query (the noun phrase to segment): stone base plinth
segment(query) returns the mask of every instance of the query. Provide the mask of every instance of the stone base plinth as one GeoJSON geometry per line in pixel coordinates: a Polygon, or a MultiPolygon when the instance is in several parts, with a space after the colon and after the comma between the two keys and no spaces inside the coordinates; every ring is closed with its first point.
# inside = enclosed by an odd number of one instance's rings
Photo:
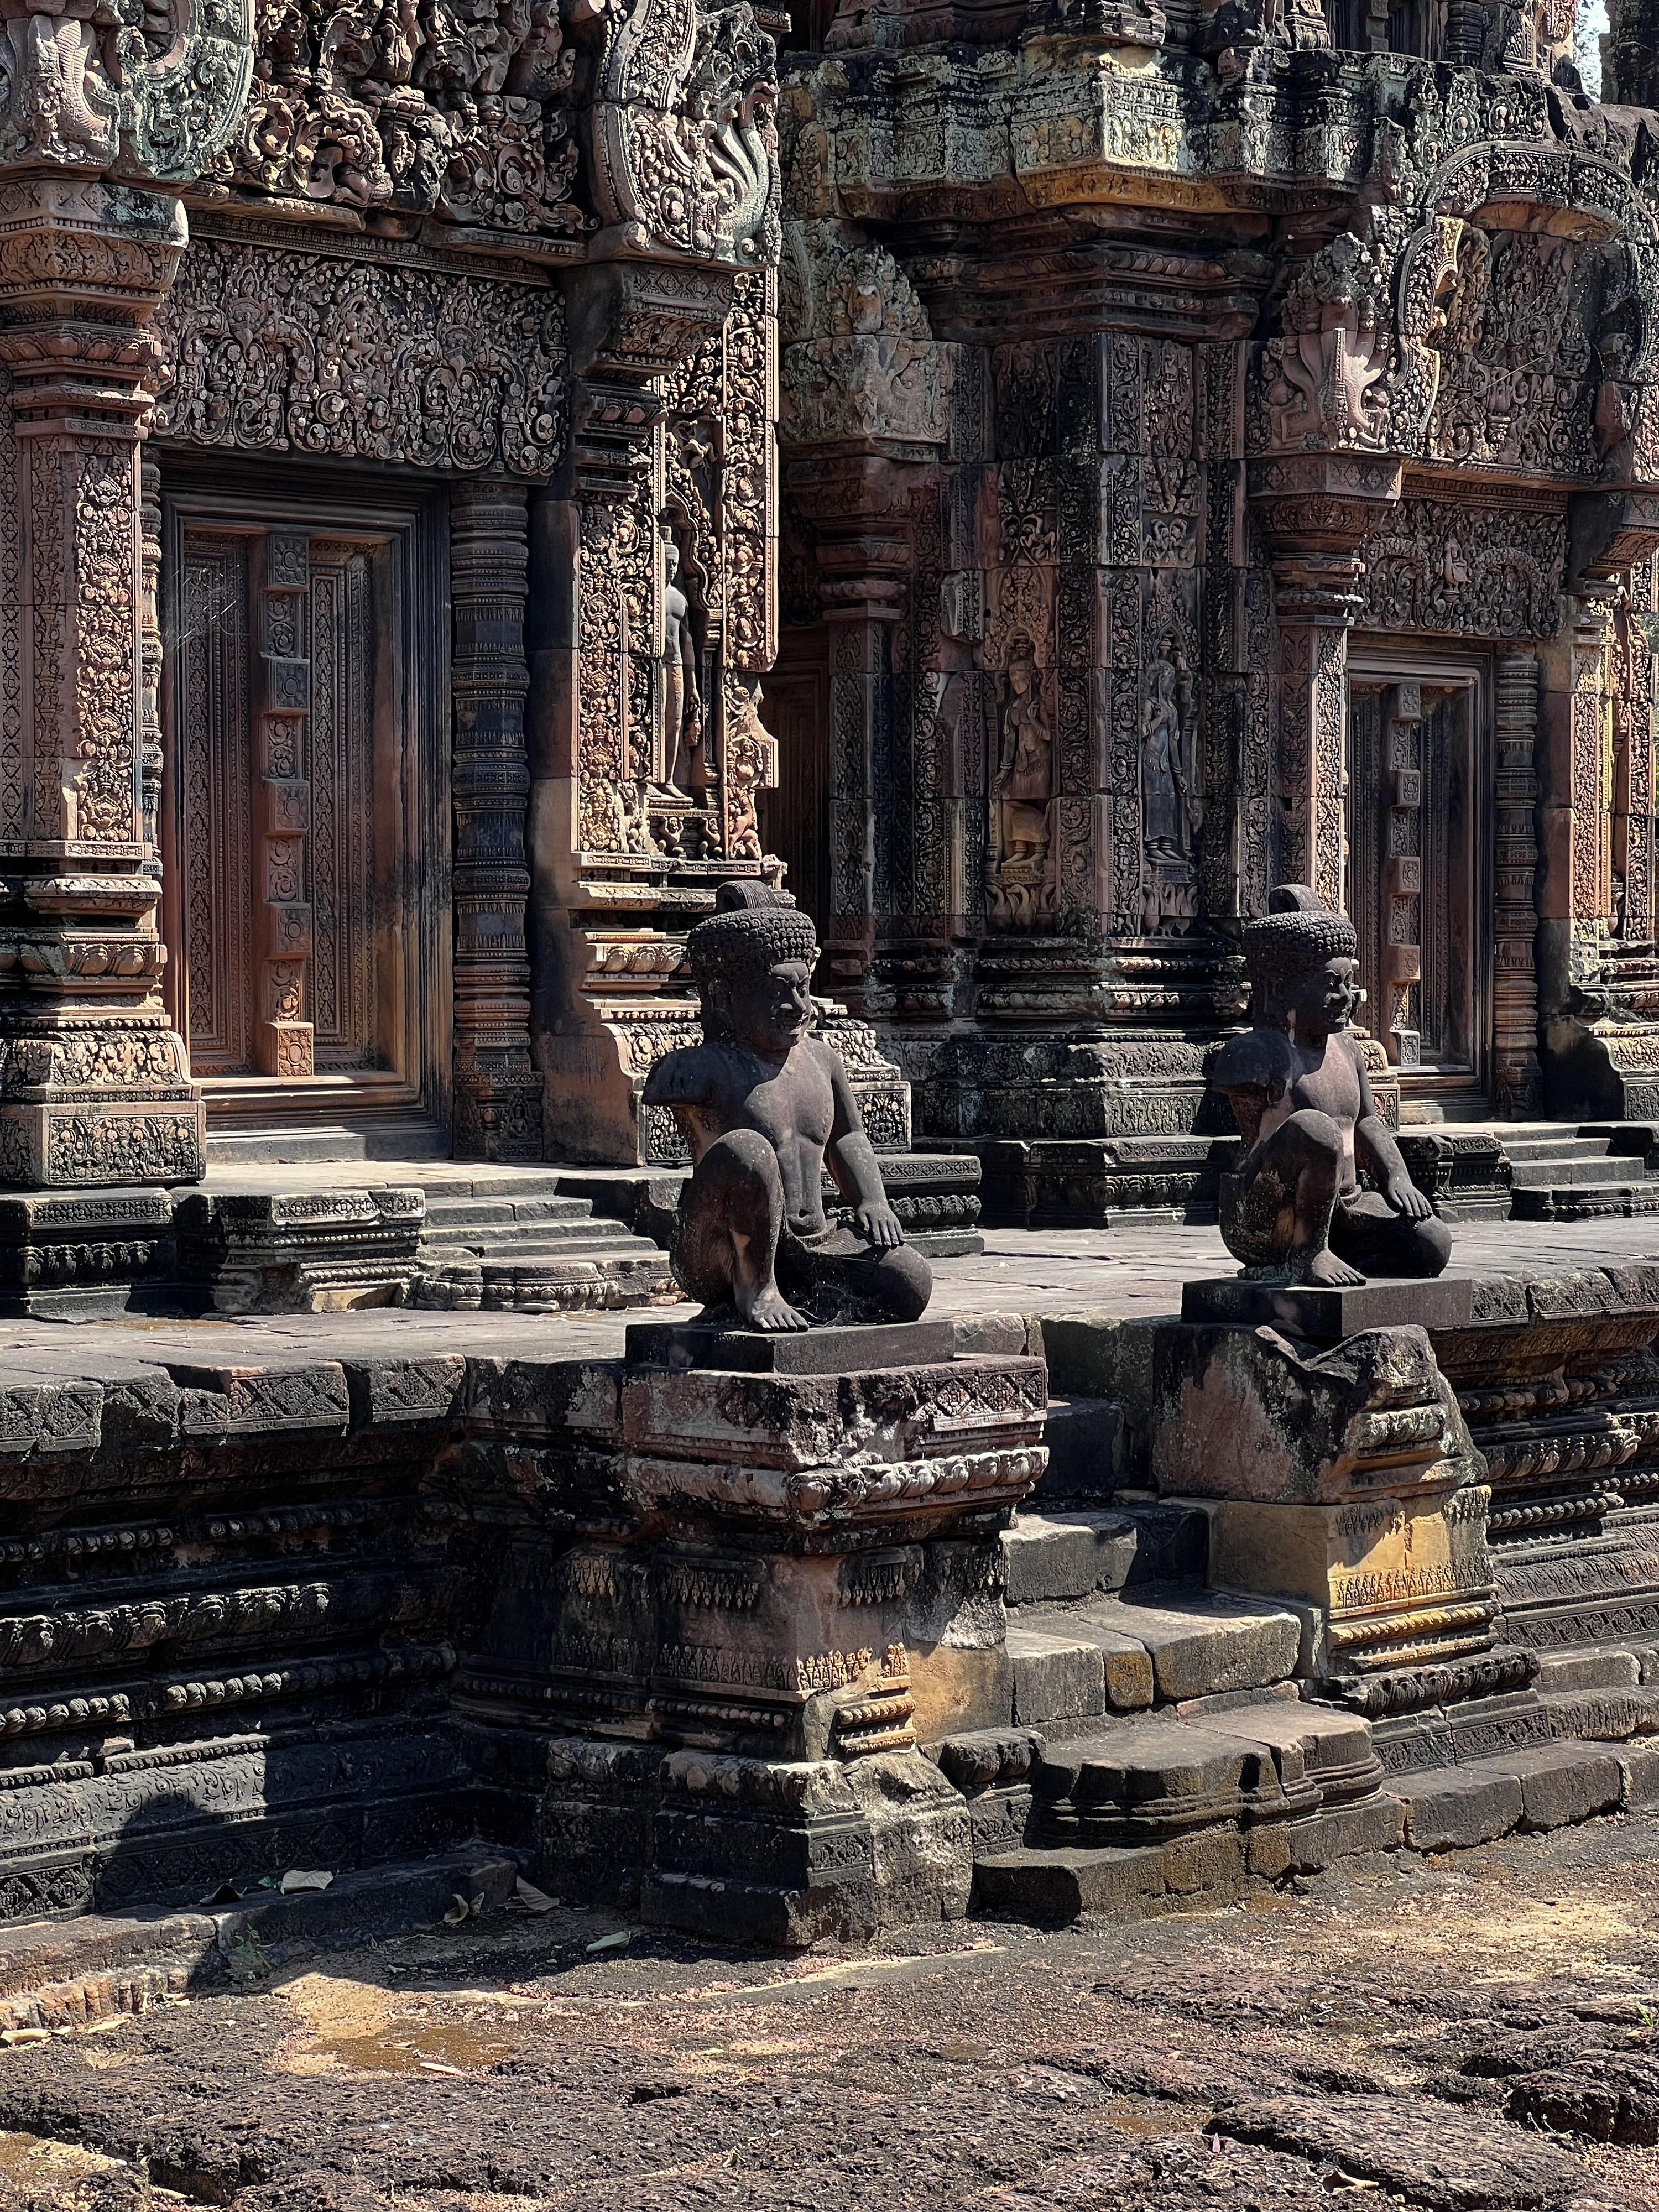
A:
{"type": "Polygon", "coordinates": [[[566,1739],[553,1742],[539,1822],[538,1879],[562,1895],[638,1910],[647,1920],[711,1938],[801,1948],[821,1940],[863,1941],[885,1929],[964,1916],[973,1881],[973,1842],[966,1802],[935,1766],[915,1749],[881,1754],[853,1763],[715,1758],[633,1745],[566,1739]]]}
{"type": "Polygon", "coordinates": [[[326,1312],[397,1304],[405,1298],[417,1273],[417,1251],[425,1215],[425,1196],[418,1185],[351,1190],[191,1194],[178,1207],[179,1272],[184,1283],[199,1285],[219,1313],[326,1312]]]}
{"type": "Polygon", "coordinates": [[[172,1254],[173,1202],[167,1191],[131,1187],[82,1192],[44,1193],[0,1197],[0,1315],[67,1319],[93,1318],[120,1312],[142,1298],[168,1271],[172,1254]]]}
{"type": "Polygon", "coordinates": [[[1294,1504],[1246,1500],[1171,1499],[1205,1510],[1210,1524],[1209,1573],[1218,1588],[1272,1594],[1304,1602],[1310,1632],[1304,1662],[1306,1672],[1352,1694],[1371,1674],[1429,1665],[1439,1668],[1490,1649],[1497,1607],[1483,1530],[1490,1492],[1474,1483],[1449,1492],[1433,1488],[1322,1504],[1294,1504]]]}
{"type": "Polygon", "coordinates": [[[686,1322],[634,1324],[627,1331],[627,1358],[630,1367],[653,1367],[672,1370],[711,1370],[796,1376],[864,1373],[882,1368],[933,1364],[952,1358],[955,1348],[954,1327],[949,1321],[823,1328],[783,1333],[759,1333],[686,1322]]]}
{"type": "Polygon", "coordinates": [[[1188,1280],[1182,1287],[1182,1319],[1190,1322],[1230,1322],[1252,1327],[1269,1326],[1311,1341],[1333,1343],[1364,1330],[1414,1324],[1431,1330],[1468,1327],[1472,1316],[1474,1285],[1472,1278],[1449,1273],[1433,1279],[1375,1278],[1355,1286],[1274,1285],[1232,1276],[1188,1280]]]}
{"type": "MultiPolygon", "coordinates": [[[[1283,1334],[1245,1326],[1166,1325],[1153,1336],[1152,1471],[1161,1495],[1203,1508],[1211,1519],[1210,1581],[1220,1587],[1297,1600],[1309,1609],[1304,1669],[1327,1690],[1368,1709],[1370,1676],[1443,1669],[1491,1650],[1498,1607],[1485,1534],[1490,1493],[1460,1412],[1420,1327],[1370,1325],[1326,1351],[1297,1350],[1283,1334]]],[[[1396,1290],[1431,1294],[1443,1285],[1380,1283],[1346,1291],[1255,1291],[1269,1298],[1365,1301],[1386,1311],[1396,1290]]],[[[1471,1284],[1442,1283],[1468,1310],[1471,1284]]]]}

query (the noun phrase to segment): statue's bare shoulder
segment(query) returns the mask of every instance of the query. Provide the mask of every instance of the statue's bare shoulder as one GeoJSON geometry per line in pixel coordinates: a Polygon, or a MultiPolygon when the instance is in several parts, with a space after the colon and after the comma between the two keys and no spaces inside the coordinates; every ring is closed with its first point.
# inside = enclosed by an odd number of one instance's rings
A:
{"type": "Polygon", "coordinates": [[[719,1048],[704,1043],[675,1049],[658,1060],[648,1072],[643,1092],[645,1104],[696,1105],[708,1103],[721,1086],[724,1061],[719,1048]]]}
{"type": "Polygon", "coordinates": [[[1218,1090],[1262,1089],[1276,1093],[1283,1091],[1295,1078],[1297,1069],[1292,1048],[1286,1034],[1277,1027],[1261,1025],[1229,1041],[1222,1047],[1212,1066],[1211,1080],[1218,1090]]]}

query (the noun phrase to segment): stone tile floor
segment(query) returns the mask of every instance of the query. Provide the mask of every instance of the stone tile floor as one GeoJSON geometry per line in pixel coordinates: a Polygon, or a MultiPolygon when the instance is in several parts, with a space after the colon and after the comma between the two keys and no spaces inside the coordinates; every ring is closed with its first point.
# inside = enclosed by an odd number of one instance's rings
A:
{"type": "Polygon", "coordinates": [[[0,2051],[0,2212],[159,2212],[163,2203],[234,2203],[238,2212],[1659,2212],[1659,1938],[1653,1879],[1659,1822],[1621,1817],[1428,1862],[1379,1860],[1255,1894],[1232,1911],[1123,1928],[1085,1923],[1055,1933],[977,1920],[895,1934],[863,1957],[780,1957],[635,1927],[610,1911],[505,1910],[348,1954],[321,1954],[270,1972],[246,1960],[241,1984],[0,2051]]]}
{"type": "MultiPolygon", "coordinates": [[[[683,1305],[586,1315],[443,1312],[378,1308],[347,1314],[193,1320],[125,1318],[107,1322],[0,1321],[0,1365],[27,1365],[30,1355],[72,1359],[92,1373],[100,1357],[125,1360],[155,1356],[246,1364],[300,1354],[325,1357],[328,1344],[438,1355],[483,1351],[527,1358],[617,1357],[629,1321],[684,1316],[683,1305]]],[[[999,1313],[1035,1315],[1096,1311],[1128,1317],[1176,1312],[1185,1279],[1236,1272],[1215,1228],[1152,1223],[1105,1230],[989,1230],[984,1255],[937,1261],[932,1315],[959,1320],[999,1313]]],[[[1592,1268],[1606,1262],[1659,1260],[1659,1221],[1651,1218],[1568,1224],[1490,1222],[1463,1224],[1457,1231],[1454,1269],[1494,1273],[1592,1268]]]]}

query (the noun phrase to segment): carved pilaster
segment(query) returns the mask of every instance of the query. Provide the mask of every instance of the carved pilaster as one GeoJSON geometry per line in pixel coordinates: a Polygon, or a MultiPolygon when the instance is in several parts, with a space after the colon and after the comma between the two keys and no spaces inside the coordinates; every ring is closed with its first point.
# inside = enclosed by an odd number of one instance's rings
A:
{"type": "Polygon", "coordinates": [[[694,1035],[696,998],[679,975],[684,927],[711,908],[721,878],[775,872],[762,851],[755,793],[776,776],[776,748],[761,718],[760,681],[773,652],[775,308],[770,270],[638,261],[594,262],[569,292],[574,432],[568,462],[533,519],[536,592],[530,794],[533,1053],[544,1079],[545,1143],[557,1158],[633,1163],[683,1158],[684,1141],[665,1110],[641,1108],[643,1080],[655,1058],[694,1035]]]}
{"type": "Polygon", "coordinates": [[[457,484],[451,495],[451,574],[453,611],[454,1004],[454,1151],[459,1158],[538,1160],[543,1152],[541,1086],[531,1060],[526,820],[530,786],[526,746],[526,706],[530,678],[524,647],[527,577],[527,497],[521,483],[488,478],[457,484]]]}
{"type": "Polygon", "coordinates": [[[140,514],[140,773],[142,835],[153,849],[146,868],[160,885],[159,823],[163,763],[160,707],[160,685],[163,652],[159,616],[161,510],[160,468],[153,459],[143,454],[140,464],[141,499],[140,514]]]}
{"type": "Polygon", "coordinates": [[[195,1180],[204,1167],[204,1111],[187,1079],[184,1048],[161,1007],[157,987],[165,954],[155,927],[157,884],[143,817],[139,437],[155,349],[144,327],[171,276],[185,236],[177,201],[98,181],[46,177],[0,188],[1,512],[13,519],[20,647],[1,664],[0,848],[6,862],[0,922],[0,1179],[36,1187],[195,1180]]]}
{"type": "Polygon", "coordinates": [[[796,462],[790,470],[790,489],[817,532],[818,593],[830,637],[830,911],[820,921],[837,992],[859,992],[874,946],[875,917],[883,911],[891,843],[890,810],[881,805],[882,787],[890,781],[894,705],[893,635],[904,613],[912,558],[906,492],[909,465],[867,454],[796,462]]]}
{"type": "Polygon", "coordinates": [[[1627,600],[1617,616],[1614,642],[1613,866],[1622,890],[1622,935],[1629,942],[1651,940],[1655,929],[1655,769],[1652,701],[1653,659],[1646,630],[1627,600]]]}
{"type": "Polygon", "coordinates": [[[1250,490],[1272,555],[1278,640],[1277,665],[1279,820],[1278,879],[1310,883],[1331,908],[1346,904],[1346,758],[1347,634],[1359,609],[1364,568],[1357,550],[1382,504],[1398,501],[1402,477],[1401,463],[1382,456],[1312,453],[1279,455],[1252,465],[1250,490]]]}
{"type": "Polygon", "coordinates": [[[1497,662],[1495,710],[1494,979],[1494,1094],[1499,1110],[1515,1118],[1526,1119],[1542,1111],[1542,1089],[1538,1053],[1538,996],[1535,968],[1537,839],[1534,816],[1539,787],[1534,763],[1538,726],[1539,664],[1531,654],[1505,654],[1497,662]]]}
{"type": "Polygon", "coordinates": [[[1422,720],[1421,685],[1413,682],[1390,686],[1383,707],[1383,758],[1387,785],[1386,856],[1383,862],[1383,972],[1379,980],[1384,1000],[1380,1030],[1392,1063],[1403,1068],[1420,1065],[1420,1034],[1410,1021],[1412,990],[1421,981],[1423,932],[1422,720]]]}
{"type": "Polygon", "coordinates": [[[270,532],[264,536],[258,593],[258,693],[253,766],[256,823],[253,951],[259,968],[253,1050],[262,1074],[301,1079],[314,1073],[314,1026],[309,1017],[313,927],[310,890],[310,734],[309,541],[303,533],[270,532]]]}

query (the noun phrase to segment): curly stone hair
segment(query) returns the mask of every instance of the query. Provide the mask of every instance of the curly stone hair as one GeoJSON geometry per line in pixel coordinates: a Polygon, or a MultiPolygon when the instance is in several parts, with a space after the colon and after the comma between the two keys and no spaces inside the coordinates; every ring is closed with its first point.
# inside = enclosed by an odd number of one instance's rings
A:
{"type": "Polygon", "coordinates": [[[1357,954],[1357,932],[1346,916],[1330,911],[1307,886],[1290,884],[1277,887],[1270,896],[1268,915],[1245,924],[1243,934],[1245,962],[1252,981],[1273,984],[1304,973],[1334,958],[1354,958],[1357,954]]]}
{"type": "Polygon", "coordinates": [[[715,914],[694,926],[688,937],[687,953],[692,976],[701,991],[708,985],[733,982],[763,974],[781,960],[801,960],[811,967],[818,957],[817,933],[811,918],[768,886],[744,882],[722,885],[715,914]]]}

